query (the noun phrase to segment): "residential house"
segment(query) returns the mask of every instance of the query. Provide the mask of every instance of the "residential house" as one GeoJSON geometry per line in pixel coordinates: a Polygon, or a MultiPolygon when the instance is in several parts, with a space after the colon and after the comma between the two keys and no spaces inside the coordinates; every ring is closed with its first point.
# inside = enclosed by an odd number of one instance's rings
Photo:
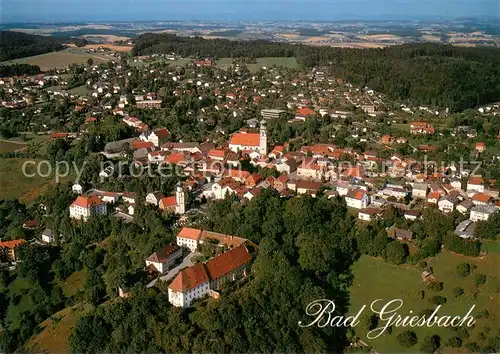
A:
{"type": "Polygon", "coordinates": [[[475,204],[473,203],[469,200],[465,200],[463,201],[457,205],[456,209],[462,214],[466,215],[475,204]]]}
{"type": "Polygon", "coordinates": [[[307,193],[314,197],[316,196],[319,189],[321,188],[322,184],[321,182],[307,181],[303,180],[299,180],[297,181],[296,182],[295,189],[298,195],[299,194],[305,194],[307,193]]]}
{"type": "Polygon", "coordinates": [[[405,210],[404,213],[404,218],[407,220],[411,220],[413,221],[419,218],[421,214],[421,212],[417,210],[405,210]]]}
{"type": "Polygon", "coordinates": [[[426,199],[428,190],[428,185],[426,184],[414,183],[412,187],[412,196],[413,198],[426,199]]]}
{"type": "Polygon", "coordinates": [[[27,241],[23,240],[25,239],[16,239],[18,240],[2,241],[0,243],[0,260],[3,262],[16,261],[17,259],[17,255],[16,250],[27,241]]]}
{"type": "Polygon", "coordinates": [[[472,191],[470,190],[476,191],[480,193],[482,193],[485,191],[484,180],[480,177],[472,177],[468,180],[467,185],[467,191],[472,191]]]}
{"type": "Polygon", "coordinates": [[[498,212],[498,210],[495,206],[491,205],[477,205],[471,208],[470,217],[469,219],[474,222],[479,221],[484,221],[488,220],[491,216],[498,212]]]}
{"type": "Polygon", "coordinates": [[[413,232],[409,230],[400,229],[395,227],[391,227],[388,231],[388,236],[396,239],[400,241],[411,241],[413,238],[413,232]]]}
{"type": "Polygon", "coordinates": [[[146,141],[152,142],[154,146],[158,147],[162,145],[167,142],[167,141],[170,136],[170,132],[165,128],[158,128],[153,131],[145,132],[140,135],[140,139],[143,141],[148,142],[146,141]]]}
{"type": "Polygon", "coordinates": [[[484,193],[477,193],[473,195],[471,199],[473,204],[478,205],[483,205],[490,204],[490,203],[492,199],[490,196],[484,193]]]}
{"type": "Polygon", "coordinates": [[[438,204],[438,208],[441,212],[448,213],[453,212],[454,208],[455,210],[455,205],[458,204],[458,199],[455,197],[447,195],[440,198],[437,203],[438,204]]]}
{"type": "Polygon", "coordinates": [[[352,189],[347,192],[345,198],[347,206],[352,208],[359,209],[364,209],[367,207],[370,202],[370,198],[366,192],[366,191],[359,189],[352,189]]]}
{"type": "Polygon", "coordinates": [[[170,244],[157,251],[150,255],[146,260],[146,267],[151,266],[157,271],[162,274],[167,272],[172,266],[176,260],[182,257],[182,251],[181,247],[175,244],[170,244]]]}
{"type": "Polygon", "coordinates": [[[50,229],[46,229],[42,232],[41,237],[42,241],[46,243],[51,243],[55,241],[54,235],[52,230],[50,229]]]}
{"type": "Polygon", "coordinates": [[[147,195],[145,201],[146,203],[151,204],[155,206],[158,206],[160,202],[161,198],[162,199],[166,197],[162,194],[164,193],[156,192],[152,192],[147,195]]]}
{"type": "Polygon", "coordinates": [[[437,192],[430,192],[427,197],[427,201],[428,203],[437,204],[439,199],[441,198],[441,193],[437,192]]]}
{"type": "Polygon", "coordinates": [[[382,209],[378,208],[369,208],[371,207],[360,210],[358,213],[358,219],[365,221],[371,221],[375,219],[382,214],[382,209]]]}

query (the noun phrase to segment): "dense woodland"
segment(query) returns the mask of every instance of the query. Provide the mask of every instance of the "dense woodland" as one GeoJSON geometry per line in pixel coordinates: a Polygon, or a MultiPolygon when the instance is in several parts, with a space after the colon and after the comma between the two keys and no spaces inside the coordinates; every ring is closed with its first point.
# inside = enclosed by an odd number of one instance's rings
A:
{"type": "Polygon", "coordinates": [[[40,73],[40,67],[35,65],[25,64],[12,64],[10,65],[0,65],[0,77],[22,76],[23,75],[35,75],[39,73],[40,73]]]}
{"type": "Polygon", "coordinates": [[[311,46],[269,42],[261,40],[247,41],[234,41],[223,39],[204,39],[200,37],[189,38],[168,34],[149,34],[141,35],[137,40],[133,50],[133,55],[143,55],[174,52],[182,56],[210,57],[214,58],[229,57],[235,58],[240,57],[296,57],[300,64],[307,67],[327,66],[334,75],[361,86],[365,86],[388,95],[391,99],[408,101],[414,104],[449,107],[453,112],[500,100],[500,50],[491,48],[466,48],[435,44],[410,44],[379,49],[360,49],[336,48],[325,46],[311,46]]]}
{"type": "Polygon", "coordinates": [[[0,31],[0,61],[4,61],[9,60],[31,56],[64,49],[64,47],[61,40],[50,36],[42,36],[10,31],[0,31]]]}

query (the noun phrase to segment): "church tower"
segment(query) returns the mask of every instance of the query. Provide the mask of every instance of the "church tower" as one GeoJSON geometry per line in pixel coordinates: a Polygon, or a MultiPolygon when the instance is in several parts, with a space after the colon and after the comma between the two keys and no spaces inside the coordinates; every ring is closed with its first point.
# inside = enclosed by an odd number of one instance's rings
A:
{"type": "Polygon", "coordinates": [[[260,134],[259,151],[261,155],[267,155],[267,132],[266,121],[264,120],[263,119],[260,123],[260,134]]]}
{"type": "Polygon", "coordinates": [[[176,192],[175,197],[176,195],[176,213],[179,214],[184,214],[186,206],[185,205],[185,194],[180,183],[178,183],[176,187],[176,192]]]}

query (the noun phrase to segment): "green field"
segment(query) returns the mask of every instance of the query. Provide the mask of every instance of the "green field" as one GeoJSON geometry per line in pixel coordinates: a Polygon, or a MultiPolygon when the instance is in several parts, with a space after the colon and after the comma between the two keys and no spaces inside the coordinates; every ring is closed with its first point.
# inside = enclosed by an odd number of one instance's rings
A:
{"type": "Polygon", "coordinates": [[[13,306],[9,306],[5,316],[5,322],[11,324],[12,328],[17,328],[20,326],[21,316],[22,313],[28,311],[33,305],[31,298],[25,293],[28,289],[28,282],[24,279],[18,278],[9,285],[8,293],[10,298],[19,297],[17,305],[13,306]]]}
{"type": "Polygon", "coordinates": [[[75,87],[71,89],[67,90],[68,93],[74,95],[85,96],[90,94],[92,92],[84,85],[76,87],[75,87]]]}
{"type": "Polygon", "coordinates": [[[34,65],[38,65],[42,71],[45,71],[54,68],[64,68],[71,64],[86,64],[89,58],[93,59],[95,63],[106,62],[112,60],[116,60],[116,58],[107,56],[88,53],[81,49],[77,48],[68,48],[62,51],[46,53],[39,55],[2,62],[2,64],[8,64],[17,63],[34,65]]]}
{"type": "Polygon", "coordinates": [[[87,273],[86,269],[82,269],[84,270],[77,271],[72,274],[67,278],[59,283],[64,295],[70,297],[75,295],[81,290],[83,290],[84,285],[87,278],[87,273]]]}
{"type": "MultiPolygon", "coordinates": [[[[0,183],[1,187],[0,192],[0,200],[17,199],[24,203],[29,204],[51,184],[55,183],[54,173],[50,176],[45,178],[40,176],[28,177],[23,174],[23,165],[25,162],[32,161],[38,163],[43,160],[37,159],[13,158],[2,158],[0,161],[0,183]]],[[[31,174],[36,173],[36,167],[34,168],[32,163],[26,167],[27,174],[31,174]]],[[[43,166],[41,169],[42,173],[46,173],[47,166],[43,166]]],[[[71,179],[74,175],[70,175],[61,179],[64,180],[71,179]]]]}
{"type": "MultiPolygon", "coordinates": [[[[297,61],[295,57],[271,57],[267,58],[256,58],[257,64],[245,64],[251,72],[257,72],[260,68],[264,66],[269,68],[275,66],[280,67],[284,67],[293,69],[298,67],[297,61]]],[[[217,59],[216,64],[221,67],[226,67],[232,64],[234,59],[232,58],[222,58],[218,60],[217,59]]]]}
{"type": "MultiPolygon", "coordinates": [[[[370,314],[369,305],[376,299],[382,299],[388,301],[397,298],[404,300],[404,306],[397,312],[403,316],[408,316],[411,309],[417,316],[423,309],[431,309],[436,307],[429,302],[429,298],[438,295],[447,297],[447,303],[442,306],[438,315],[464,315],[472,305],[476,305],[472,316],[477,315],[479,311],[488,310],[489,318],[476,319],[477,323],[469,332],[470,337],[468,341],[481,343],[480,333],[484,331],[485,327],[499,331],[500,315],[499,311],[500,295],[497,291],[500,285],[498,278],[500,274],[500,254],[490,254],[483,260],[459,256],[446,251],[427,262],[432,267],[436,279],[444,283],[444,289],[438,293],[427,288],[421,279],[420,273],[416,267],[408,265],[397,266],[375,258],[363,256],[353,265],[354,282],[350,289],[351,299],[350,313],[355,314],[364,305],[368,305],[364,313],[370,314]],[[465,278],[460,278],[456,273],[456,266],[463,262],[474,264],[478,267],[472,274],[465,278]],[[473,276],[478,273],[482,273],[488,276],[486,284],[480,286],[477,292],[473,276]],[[453,289],[458,286],[462,287],[465,293],[457,299],[453,294],[453,289]],[[423,300],[418,295],[420,290],[424,290],[425,296],[423,300]]],[[[396,336],[407,329],[394,327],[392,334],[385,333],[381,336],[373,340],[367,339],[357,326],[357,335],[362,340],[372,346],[375,351],[382,353],[404,353],[418,352],[423,338],[428,335],[440,335],[442,347],[450,337],[456,335],[452,329],[441,327],[430,327],[412,328],[418,338],[418,343],[413,347],[407,349],[398,343],[396,336]]],[[[457,351],[450,348],[444,348],[445,353],[457,351]]],[[[384,324],[380,322],[379,326],[384,324]]]]}

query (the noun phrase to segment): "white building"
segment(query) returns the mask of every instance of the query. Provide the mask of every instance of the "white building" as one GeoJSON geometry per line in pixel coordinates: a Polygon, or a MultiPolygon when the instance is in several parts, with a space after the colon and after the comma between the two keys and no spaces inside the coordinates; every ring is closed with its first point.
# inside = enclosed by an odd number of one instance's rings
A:
{"type": "Polygon", "coordinates": [[[180,307],[189,307],[196,300],[211,295],[213,291],[218,290],[224,281],[233,281],[246,276],[246,268],[251,258],[247,249],[244,245],[240,245],[204,263],[199,263],[193,266],[183,269],[176,277],[169,286],[168,291],[169,301],[173,306],[180,307]]]}
{"type": "Polygon", "coordinates": [[[181,247],[185,247],[190,248],[191,252],[195,252],[199,244],[202,231],[200,230],[187,227],[184,227],[179,233],[176,237],[176,241],[177,245],[181,247]]]}
{"type": "Polygon", "coordinates": [[[47,229],[43,231],[41,237],[42,241],[46,243],[50,243],[54,242],[55,239],[54,238],[53,232],[51,229],[47,229]]]}
{"type": "Polygon", "coordinates": [[[467,187],[467,191],[474,190],[480,193],[483,193],[485,189],[483,179],[480,177],[473,177],[468,180],[467,187]]]}
{"type": "Polygon", "coordinates": [[[454,208],[455,210],[455,206],[458,202],[458,199],[454,197],[450,196],[443,196],[437,202],[439,210],[442,212],[447,213],[453,212],[454,208]]]}
{"type": "Polygon", "coordinates": [[[210,289],[209,278],[203,263],[198,263],[198,264],[184,269],[180,272],[169,286],[168,289],[168,297],[171,304],[176,307],[189,307],[195,300],[200,299],[210,294],[210,289]]]}
{"type": "Polygon", "coordinates": [[[182,256],[182,249],[178,245],[174,244],[170,244],[155,252],[149,256],[146,260],[146,267],[151,266],[155,268],[159,273],[166,273],[170,269],[177,259],[182,256]]]}
{"type": "Polygon", "coordinates": [[[107,212],[106,203],[100,200],[100,198],[95,195],[87,197],[88,196],[78,196],[76,200],[72,203],[69,209],[70,211],[70,218],[76,219],[80,219],[86,221],[90,218],[94,216],[101,215],[105,215],[107,212]]]}
{"type": "Polygon", "coordinates": [[[345,197],[346,202],[347,206],[352,208],[359,209],[364,209],[368,206],[370,202],[370,198],[367,193],[363,190],[359,189],[351,189],[353,190],[349,190],[345,197]]]}
{"type": "Polygon", "coordinates": [[[478,205],[473,207],[472,208],[470,214],[470,220],[474,222],[479,221],[484,221],[488,220],[491,216],[498,212],[498,210],[495,206],[489,205],[478,205]]]}

